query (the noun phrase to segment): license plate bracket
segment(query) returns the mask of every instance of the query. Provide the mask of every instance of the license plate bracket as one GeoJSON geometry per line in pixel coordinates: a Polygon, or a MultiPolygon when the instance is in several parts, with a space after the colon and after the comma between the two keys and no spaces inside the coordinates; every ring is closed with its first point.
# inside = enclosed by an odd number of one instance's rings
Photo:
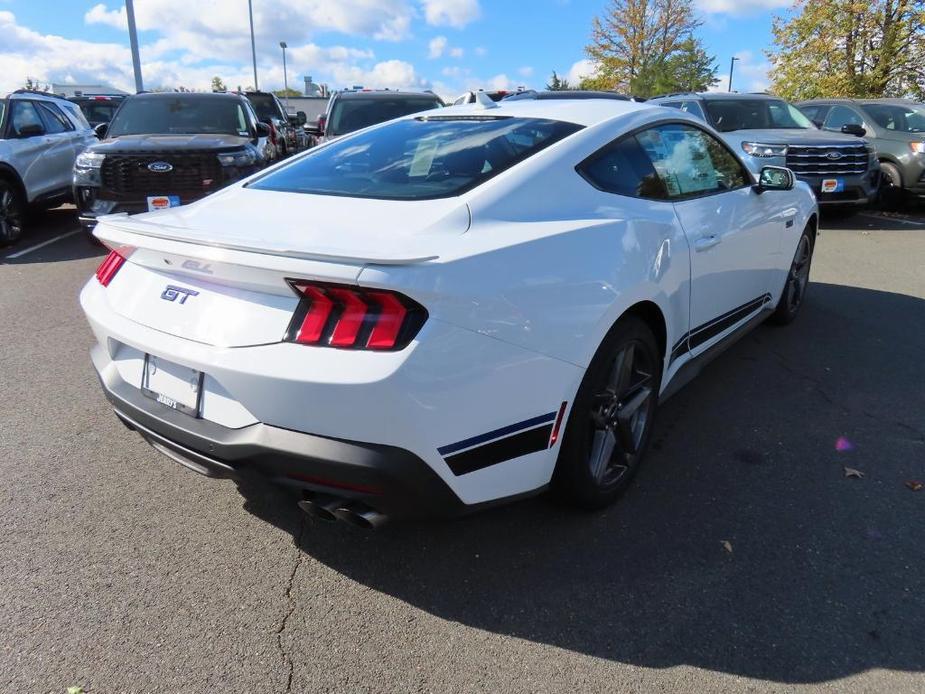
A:
{"type": "Polygon", "coordinates": [[[202,372],[151,355],[146,353],[141,382],[142,394],[170,408],[199,419],[201,412],[204,376],[202,372]]]}

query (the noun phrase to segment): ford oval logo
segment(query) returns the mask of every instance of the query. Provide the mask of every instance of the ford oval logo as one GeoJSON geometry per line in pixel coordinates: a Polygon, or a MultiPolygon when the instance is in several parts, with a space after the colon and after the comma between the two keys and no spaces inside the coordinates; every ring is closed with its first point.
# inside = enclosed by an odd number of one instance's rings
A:
{"type": "Polygon", "coordinates": [[[164,173],[172,171],[174,167],[170,163],[162,161],[156,161],[148,164],[147,168],[152,172],[159,173],[164,173]]]}
{"type": "Polygon", "coordinates": [[[840,160],[844,155],[840,152],[835,150],[831,150],[826,155],[828,159],[833,160],[840,160]]]}

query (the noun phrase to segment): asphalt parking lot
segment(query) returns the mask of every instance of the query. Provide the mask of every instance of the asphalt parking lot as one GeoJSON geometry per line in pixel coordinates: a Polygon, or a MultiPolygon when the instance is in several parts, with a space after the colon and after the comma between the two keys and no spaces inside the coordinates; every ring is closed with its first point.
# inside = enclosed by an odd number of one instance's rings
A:
{"type": "Polygon", "coordinates": [[[116,420],[99,390],[87,353],[92,341],[75,296],[103,255],[75,226],[72,210],[51,210],[18,246],[0,251],[0,471],[4,484],[0,557],[0,691],[63,693],[71,685],[89,692],[480,691],[734,691],[925,692],[925,490],[912,491],[925,469],[925,215],[872,212],[827,217],[816,251],[809,296],[801,317],[790,328],[761,327],[738,343],[661,409],[650,459],[623,502],[591,516],[564,510],[541,498],[456,521],[388,526],[374,533],[311,521],[282,493],[199,477],[156,453],[116,420]]]}

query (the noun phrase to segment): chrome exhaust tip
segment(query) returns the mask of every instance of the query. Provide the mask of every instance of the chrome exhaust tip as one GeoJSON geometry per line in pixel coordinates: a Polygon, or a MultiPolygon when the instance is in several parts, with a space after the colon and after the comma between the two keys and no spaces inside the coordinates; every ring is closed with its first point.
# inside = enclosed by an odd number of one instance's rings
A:
{"type": "Polygon", "coordinates": [[[298,507],[305,513],[314,518],[328,522],[333,522],[338,520],[335,510],[343,506],[343,500],[338,498],[321,494],[317,494],[309,497],[298,502],[298,507]]]}
{"type": "Polygon", "coordinates": [[[358,504],[352,504],[348,505],[342,505],[334,510],[333,514],[339,519],[350,524],[363,529],[370,530],[378,528],[385,524],[388,520],[388,516],[368,507],[358,504]]]}

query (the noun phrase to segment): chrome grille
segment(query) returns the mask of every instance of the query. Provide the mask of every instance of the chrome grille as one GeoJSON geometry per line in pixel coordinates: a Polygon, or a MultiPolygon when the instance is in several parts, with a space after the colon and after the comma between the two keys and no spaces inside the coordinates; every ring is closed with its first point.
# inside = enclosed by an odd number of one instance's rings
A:
{"type": "Polygon", "coordinates": [[[862,174],[868,170],[869,152],[868,147],[862,144],[807,145],[789,145],[785,165],[798,175],[845,175],[862,174]]]}

